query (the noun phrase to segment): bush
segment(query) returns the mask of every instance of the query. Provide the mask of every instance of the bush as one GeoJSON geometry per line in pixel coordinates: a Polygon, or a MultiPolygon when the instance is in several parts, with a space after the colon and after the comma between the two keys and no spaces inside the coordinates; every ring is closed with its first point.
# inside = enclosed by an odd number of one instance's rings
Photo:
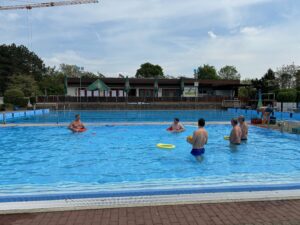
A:
{"type": "Polygon", "coordinates": [[[26,107],[28,103],[28,99],[26,98],[24,98],[24,94],[21,90],[15,89],[10,89],[6,91],[5,90],[4,97],[4,103],[7,104],[12,104],[16,106],[22,107],[26,107]]]}
{"type": "Polygon", "coordinates": [[[299,104],[300,100],[300,91],[297,91],[297,98],[296,100],[299,104]]]}
{"type": "Polygon", "coordinates": [[[284,89],[286,90],[282,90],[278,92],[277,97],[277,101],[282,102],[296,102],[297,98],[297,91],[294,89],[284,89]]]}

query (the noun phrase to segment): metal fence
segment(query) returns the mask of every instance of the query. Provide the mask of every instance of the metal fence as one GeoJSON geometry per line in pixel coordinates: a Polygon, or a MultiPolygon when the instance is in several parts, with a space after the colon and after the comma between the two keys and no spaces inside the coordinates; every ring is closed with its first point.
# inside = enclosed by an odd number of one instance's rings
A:
{"type": "Polygon", "coordinates": [[[82,102],[83,103],[90,102],[94,103],[99,102],[221,102],[224,100],[229,100],[230,98],[231,97],[223,96],[212,96],[206,95],[208,96],[194,97],[131,97],[133,96],[125,97],[84,97],[62,96],[41,96],[37,97],[37,102],[40,103],[46,102],[49,103],[56,103],[67,102],[71,103],[74,102],[78,103],[82,102]]]}

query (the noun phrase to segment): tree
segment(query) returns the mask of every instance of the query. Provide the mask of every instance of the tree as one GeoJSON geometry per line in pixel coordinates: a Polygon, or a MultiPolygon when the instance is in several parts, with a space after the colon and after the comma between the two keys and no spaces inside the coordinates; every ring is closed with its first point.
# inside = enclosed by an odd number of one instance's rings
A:
{"type": "Polygon", "coordinates": [[[219,70],[218,74],[221,79],[228,80],[240,80],[241,77],[237,70],[235,66],[230,66],[228,65],[223,67],[219,70]]]}
{"type": "Polygon", "coordinates": [[[295,75],[296,87],[297,90],[300,91],[300,70],[298,70],[295,75]]]}
{"type": "Polygon", "coordinates": [[[39,88],[37,83],[32,76],[28,75],[15,75],[10,78],[8,86],[8,89],[16,89],[22,91],[26,97],[28,97],[35,96],[39,94],[39,88]]]}
{"type": "Polygon", "coordinates": [[[198,67],[198,69],[196,71],[196,75],[198,79],[203,80],[216,80],[220,78],[218,76],[216,70],[214,66],[211,66],[207,64],[203,64],[205,65],[198,67]]]}
{"type": "Polygon", "coordinates": [[[252,85],[251,87],[251,82],[253,82],[249,79],[244,79],[246,80],[241,81],[241,83],[246,85],[248,86],[240,87],[238,93],[239,97],[241,97],[251,99],[255,98],[257,90],[252,85]]]}
{"type": "Polygon", "coordinates": [[[251,80],[252,86],[256,88],[257,90],[260,89],[261,89],[263,93],[270,93],[274,92],[279,89],[278,79],[277,79],[273,70],[271,69],[269,69],[265,75],[260,79],[255,79],[251,80]]]}
{"type": "Polygon", "coordinates": [[[7,87],[10,80],[9,78],[14,75],[19,74],[31,76],[36,80],[41,80],[43,75],[45,71],[45,66],[43,62],[35,53],[30,51],[23,45],[17,46],[14,44],[10,45],[0,45],[0,94],[3,94],[7,87]]]}
{"type": "Polygon", "coordinates": [[[137,71],[135,76],[137,77],[135,78],[163,78],[164,76],[163,70],[161,66],[157,65],[154,65],[148,62],[143,64],[142,64],[138,70],[137,71]]]}
{"type": "Polygon", "coordinates": [[[79,77],[84,78],[97,78],[99,77],[95,74],[91,72],[86,71],[85,72],[83,67],[80,67],[76,65],[62,64],[60,64],[60,72],[62,73],[68,77],[72,77],[79,78],[79,77]]]}
{"type": "Polygon", "coordinates": [[[296,83],[297,75],[298,70],[300,70],[300,67],[296,65],[294,63],[290,65],[283,65],[282,67],[278,68],[276,72],[276,76],[278,80],[281,89],[282,88],[292,88],[296,87],[296,83]]]}
{"type": "Polygon", "coordinates": [[[45,75],[42,80],[42,81],[39,82],[39,87],[41,92],[44,93],[46,89],[47,93],[47,95],[64,95],[64,76],[62,73],[58,72],[54,75],[45,75]]]}

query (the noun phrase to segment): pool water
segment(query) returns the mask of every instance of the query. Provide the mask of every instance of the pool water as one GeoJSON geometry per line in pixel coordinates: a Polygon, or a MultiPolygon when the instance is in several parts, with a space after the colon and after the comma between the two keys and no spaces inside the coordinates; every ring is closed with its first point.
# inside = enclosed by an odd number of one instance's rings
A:
{"type": "MultiPolygon", "coordinates": [[[[65,123],[74,120],[74,116],[77,114],[80,114],[83,121],[88,123],[97,122],[140,122],[160,122],[171,121],[177,117],[182,121],[189,122],[195,122],[201,117],[205,118],[207,122],[208,121],[230,121],[234,117],[240,116],[239,112],[231,112],[223,110],[181,110],[177,111],[173,110],[166,111],[154,110],[140,111],[142,110],[115,111],[110,111],[104,110],[106,111],[49,111],[51,112],[46,114],[40,115],[23,118],[11,119],[6,122],[11,123],[65,123]]],[[[247,120],[249,120],[253,117],[257,117],[259,114],[251,112],[244,114],[247,120]]]]}
{"type": "Polygon", "coordinates": [[[179,134],[166,133],[166,127],[161,125],[108,126],[88,127],[88,131],[84,133],[73,134],[64,127],[9,127],[0,129],[0,195],[38,193],[72,192],[153,188],[158,189],[181,187],[198,187],[255,184],[296,183],[300,181],[300,137],[296,135],[284,134],[279,132],[250,126],[250,139],[239,146],[232,147],[222,138],[229,133],[231,128],[227,125],[208,125],[209,138],[204,159],[200,164],[190,153],[191,147],[185,140],[197,127],[187,126],[187,131],[179,134]],[[156,143],[168,143],[176,145],[175,150],[169,151],[156,148],[156,143]]]}

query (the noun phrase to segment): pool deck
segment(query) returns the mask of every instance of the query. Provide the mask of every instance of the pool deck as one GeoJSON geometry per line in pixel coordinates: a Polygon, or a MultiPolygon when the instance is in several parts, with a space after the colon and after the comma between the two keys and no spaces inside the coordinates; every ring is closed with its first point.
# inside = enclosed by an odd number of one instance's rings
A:
{"type": "Polygon", "coordinates": [[[300,200],[283,200],[281,201],[240,202],[220,203],[192,204],[180,205],[156,206],[134,207],[106,209],[98,209],[75,211],[53,212],[49,212],[25,214],[16,214],[0,215],[0,225],[300,225],[300,200]]]}

